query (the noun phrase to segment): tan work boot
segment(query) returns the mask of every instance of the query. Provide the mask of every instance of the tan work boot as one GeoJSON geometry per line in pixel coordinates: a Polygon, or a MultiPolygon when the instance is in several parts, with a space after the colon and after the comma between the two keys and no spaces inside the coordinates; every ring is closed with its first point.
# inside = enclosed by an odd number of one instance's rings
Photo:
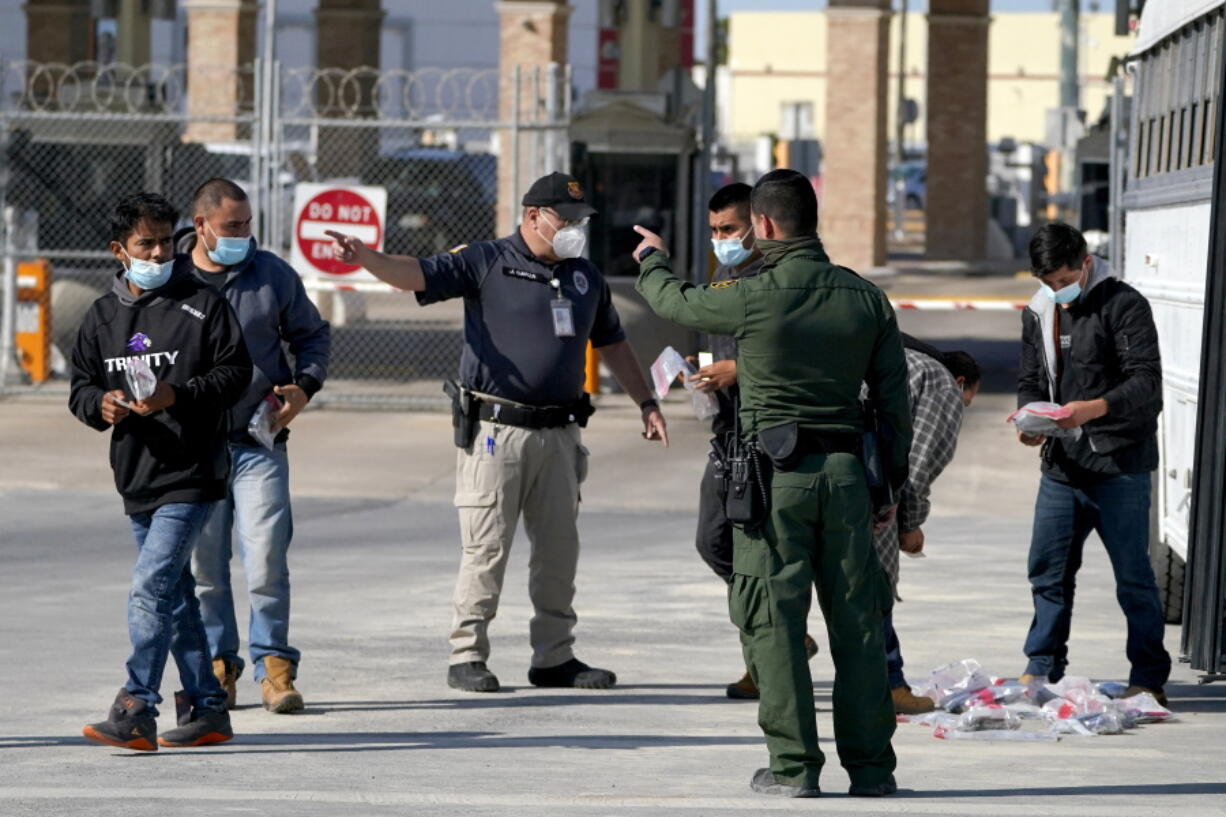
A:
{"type": "Polygon", "coordinates": [[[212,663],[212,671],[226,693],[226,703],[227,709],[235,709],[237,694],[237,681],[241,674],[241,668],[237,665],[226,661],[222,658],[215,658],[212,663]]]}
{"type": "Polygon", "coordinates": [[[914,695],[910,688],[906,686],[902,686],[891,689],[891,696],[896,714],[914,715],[929,712],[935,710],[935,703],[929,698],[914,695]]]}
{"type": "Polygon", "coordinates": [[[295,689],[293,681],[293,664],[284,658],[269,656],[264,659],[265,676],[261,683],[264,708],[271,712],[284,714],[304,709],[304,702],[301,694],[295,689]]]}

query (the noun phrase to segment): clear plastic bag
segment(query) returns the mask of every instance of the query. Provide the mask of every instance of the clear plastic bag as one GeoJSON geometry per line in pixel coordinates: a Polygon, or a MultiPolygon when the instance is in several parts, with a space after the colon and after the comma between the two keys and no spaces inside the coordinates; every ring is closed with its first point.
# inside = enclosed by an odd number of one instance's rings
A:
{"type": "Polygon", "coordinates": [[[1142,693],[1125,699],[1120,699],[1118,703],[1128,719],[1135,724],[1159,723],[1175,719],[1173,712],[1160,704],[1151,693],[1142,693]]]}
{"type": "Polygon", "coordinates": [[[1022,699],[1028,690],[1026,686],[1013,681],[992,685],[973,691],[957,693],[942,701],[942,706],[950,712],[958,713],[975,706],[998,704],[1012,704],[1022,699]]]}
{"type": "Polygon", "coordinates": [[[133,401],[139,402],[152,397],[156,390],[157,379],[146,361],[142,358],[134,357],[127,359],[125,366],[125,378],[129,388],[129,395],[133,401]]]}
{"type": "Polygon", "coordinates": [[[1083,736],[1112,735],[1123,734],[1128,725],[1125,718],[1113,711],[1104,711],[1080,716],[1058,719],[1052,723],[1050,731],[1055,734],[1069,734],[1083,736]]]}
{"type": "Polygon", "coordinates": [[[961,716],[957,727],[959,731],[1015,730],[1021,728],[1021,717],[999,705],[981,705],[967,709],[961,716]]]}
{"type": "Polygon", "coordinates": [[[683,375],[682,384],[689,394],[694,412],[699,420],[707,420],[717,415],[719,410],[718,400],[713,394],[697,390],[689,378],[697,373],[696,369],[688,362],[672,347],[668,345],[660,354],[650,368],[656,395],[661,400],[665,398],[678,375],[683,375]]]}
{"type": "Polygon", "coordinates": [[[976,731],[961,731],[938,726],[933,733],[933,737],[941,739],[1023,742],[1055,742],[1059,741],[1059,736],[1050,731],[1000,730],[976,731]]]}
{"type": "Polygon", "coordinates": [[[274,392],[269,392],[260,402],[249,421],[247,429],[249,435],[267,449],[273,450],[278,432],[273,430],[276,415],[283,404],[274,392]]]}
{"type": "MultiPolygon", "coordinates": [[[[1068,691],[1066,696],[1053,698],[1042,706],[1042,710],[1050,720],[1056,720],[1097,714],[1109,711],[1118,711],[1119,707],[1111,700],[1092,691],[1074,688],[1068,691]]],[[[1049,691],[1054,688],[1049,686],[1049,691]]]]}
{"type": "Polygon", "coordinates": [[[950,706],[964,706],[972,693],[985,688],[991,685],[991,679],[975,659],[965,659],[947,664],[932,671],[928,679],[916,689],[916,694],[933,699],[941,708],[946,709],[950,706]]]}
{"type": "Polygon", "coordinates": [[[1094,684],[1094,690],[1098,693],[1108,698],[1115,699],[1121,698],[1127,689],[1127,684],[1122,682],[1108,681],[1094,684]]]}
{"type": "Polygon", "coordinates": [[[1019,431],[1026,434],[1073,440],[1079,439],[1083,433],[1081,427],[1066,429],[1060,427],[1056,421],[1071,416],[1072,412],[1059,404],[1041,401],[1035,401],[1027,404],[1011,414],[1006,420],[1015,425],[1019,431]]]}

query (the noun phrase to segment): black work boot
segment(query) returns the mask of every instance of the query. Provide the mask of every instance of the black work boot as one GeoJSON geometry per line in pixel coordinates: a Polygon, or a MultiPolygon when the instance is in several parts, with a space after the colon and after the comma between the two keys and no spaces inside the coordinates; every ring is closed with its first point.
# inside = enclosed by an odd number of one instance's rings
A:
{"type": "Polygon", "coordinates": [[[121,689],[115,699],[106,721],[85,726],[81,732],[87,739],[100,744],[141,751],[156,751],[158,747],[156,719],[149,713],[148,703],[135,697],[125,689],[121,689]]]}
{"type": "Polygon", "coordinates": [[[175,695],[178,727],[163,734],[157,741],[162,746],[172,748],[182,748],[202,746],[231,740],[233,736],[228,710],[195,710],[185,692],[179,691],[175,695]]]}
{"type": "Polygon", "coordinates": [[[859,797],[878,797],[896,794],[898,789],[894,776],[891,774],[885,782],[870,785],[853,783],[849,789],[849,795],[859,797]]]}
{"type": "Polygon", "coordinates": [[[817,786],[809,787],[786,783],[777,780],[769,768],[757,769],[751,780],[751,789],[759,794],[796,798],[810,798],[819,797],[821,793],[817,786]]]}
{"type": "Polygon", "coordinates": [[[500,684],[497,678],[487,667],[484,661],[476,661],[451,665],[448,670],[447,682],[450,687],[464,691],[477,692],[497,692],[500,688],[500,684]]]}
{"type": "Polygon", "coordinates": [[[573,658],[563,664],[546,668],[531,667],[528,674],[529,683],[539,687],[597,689],[606,689],[616,684],[616,676],[612,671],[591,667],[573,658]]]}

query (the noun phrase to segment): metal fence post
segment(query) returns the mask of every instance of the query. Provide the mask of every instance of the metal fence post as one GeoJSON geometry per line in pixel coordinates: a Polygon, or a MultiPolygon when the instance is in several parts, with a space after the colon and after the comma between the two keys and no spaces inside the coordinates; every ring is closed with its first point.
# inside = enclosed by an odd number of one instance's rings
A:
{"type": "Polygon", "coordinates": [[[559,87],[560,76],[559,67],[556,62],[550,62],[547,67],[546,107],[547,127],[545,134],[545,146],[546,166],[542,169],[542,173],[550,173],[560,170],[559,152],[558,125],[560,120],[559,111],[559,87]]]}
{"type": "Polygon", "coordinates": [[[511,69],[511,198],[508,204],[511,208],[509,224],[515,224],[518,220],[515,216],[516,212],[515,203],[519,198],[519,91],[520,71],[518,65],[511,69]]]}
{"type": "Polygon", "coordinates": [[[0,392],[7,386],[14,371],[15,355],[16,303],[17,288],[16,275],[16,258],[13,251],[12,240],[15,228],[15,208],[6,206],[0,199],[0,206],[3,210],[3,314],[0,323],[0,392]]]}

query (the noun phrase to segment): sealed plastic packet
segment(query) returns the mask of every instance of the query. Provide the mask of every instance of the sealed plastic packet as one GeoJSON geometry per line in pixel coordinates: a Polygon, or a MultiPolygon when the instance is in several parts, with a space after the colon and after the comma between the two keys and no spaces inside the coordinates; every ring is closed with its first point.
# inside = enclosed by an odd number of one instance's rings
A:
{"type": "Polygon", "coordinates": [[[699,420],[706,420],[718,415],[719,406],[716,397],[712,394],[697,390],[689,378],[697,373],[696,369],[688,362],[671,346],[666,346],[650,368],[657,398],[664,399],[678,375],[683,375],[682,384],[690,396],[693,409],[699,420]]]}
{"type": "Polygon", "coordinates": [[[133,357],[127,359],[125,366],[125,377],[129,390],[129,395],[134,401],[139,402],[152,397],[156,390],[157,379],[148,364],[143,358],[133,357]]]}
{"type": "Polygon", "coordinates": [[[277,432],[273,430],[276,415],[281,407],[280,399],[271,390],[260,402],[248,423],[247,431],[250,436],[270,451],[274,449],[277,432]]]}
{"type": "Polygon", "coordinates": [[[1134,724],[1158,723],[1175,719],[1174,713],[1160,704],[1151,693],[1142,693],[1118,701],[1128,719],[1134,724]]]}
{"type": "Polygon", "coordinates": [[[1057,421],[1073,415],[1070,410],[1056,403],[1037,401],[1027,404],[1011,414],[1006,420],[1015,425],[1019,431],[1026,434],[1073,440],[1079,439],[1083,433],[1080,427],[1067,429],[1059,427],[1057,421]]]}
{"type": "Polygon", "coordinates": [[[1021,717],[1001,706],[992,704],[975,706],[966,710],[959,719],[958,730],[963,731],[1013,730],[1021,728],[1021,717]]]}

